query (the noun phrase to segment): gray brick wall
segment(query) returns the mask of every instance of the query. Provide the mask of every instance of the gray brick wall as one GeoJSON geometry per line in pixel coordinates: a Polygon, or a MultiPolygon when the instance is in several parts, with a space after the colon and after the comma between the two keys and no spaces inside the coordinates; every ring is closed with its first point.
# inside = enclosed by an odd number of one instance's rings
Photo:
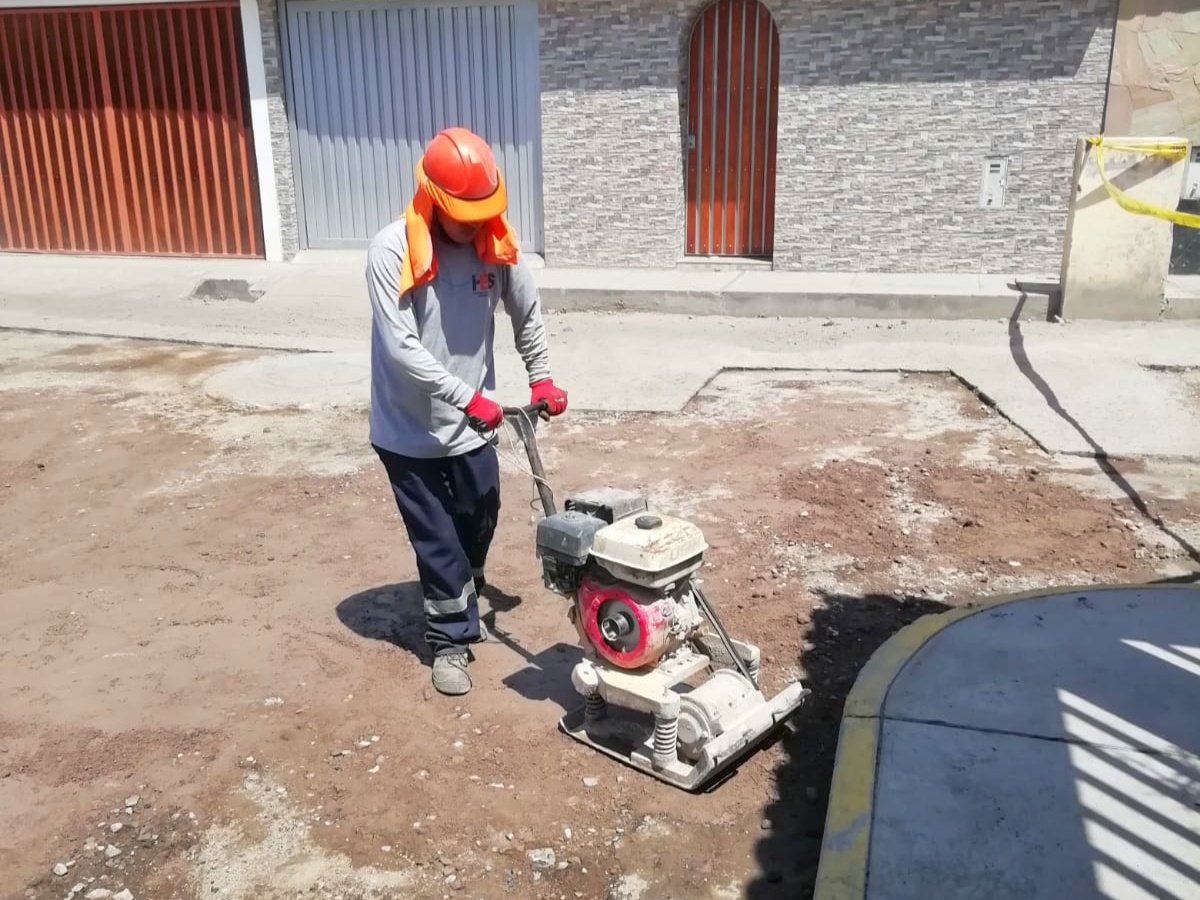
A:
{"type": "Polygon", "coordinates": [[[288,260],[299,250],[298,225],[290,134],[286,108],[277,0],[258,0],[262,40],[274,165],[282,225],[281,229],[284,255],[288,260]]]}
{"type": "Polygon", "coordinates": [[[545,253],[548,265],[640,264],[650,266],[675,265],[682,251],[684,193],[678,91],[680,29],[687,14],[685,5],[658,1],[615,3],[604,0],[543,0],[539,11],[545,253]]]}
{"type": "MultiPolygon", "coordinates": [[[[1116,0],[939,0],[899,3],[876,0],[793,0],[773,3],[781,41],[775,256],[776,268],[815,270],[1057,273],[1059,265],[1075,137],[1101,129],[1116,0]],[[992,154],[1009,156],[1011,173],[1005,210],[980,210],[978,203],[984,159],[992,154]]],[[[619,4],[598,0],[549,0],[541,5],[541,68],[545,174],[547,262],[552,265],[622,263],[670,266],[682,258],[684,194],[678,85],[685,58],[684,33],[702,4],[649,0],[619,4]]]]}

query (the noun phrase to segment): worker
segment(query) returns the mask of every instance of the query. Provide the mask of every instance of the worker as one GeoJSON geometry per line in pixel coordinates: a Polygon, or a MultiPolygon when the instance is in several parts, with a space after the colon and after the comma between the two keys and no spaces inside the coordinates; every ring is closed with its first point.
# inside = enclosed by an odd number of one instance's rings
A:
{"type": "Polygon", "coordinates": [[[366,274],[372,310],[370,440],[386,470],[415,557],[424,601],[425,639],[433,654],[432,682],[441,694],[462,695],[471,689],[469,646],[487,640],[487,631],[479,617],[478,596],[485,583],[484,569],[500,510],[499,463],[494,445],[486,438],[503,423],[503,409],[483,392],[495,389],[493,343],[496,308],[501,302],[512,324],[515,343],[529,377],[532,404],[544,404],[545,413],[556,417],[567,409],[567,394],[553,382],[538,290],[505,213],[507,204],[505,184],[487,142],[465,128],[448,128],[431,139],[416,169],[416,189],[402,219],[385,226],[370,243],[366,274]]]}

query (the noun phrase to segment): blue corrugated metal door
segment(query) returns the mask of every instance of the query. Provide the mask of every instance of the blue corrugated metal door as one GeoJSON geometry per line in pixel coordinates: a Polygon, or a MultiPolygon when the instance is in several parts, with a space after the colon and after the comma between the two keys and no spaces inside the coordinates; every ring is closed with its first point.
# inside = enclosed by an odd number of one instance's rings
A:
{"type": "Polygon", "coordinates": [[[295,159],[302,245],[311,248],[362,247],[378,229],[399,216],[414,190],[414,167],[429,139],[442,128],[455,125],[469,127],[490,141],[509,187],[509,217],[526,249],[540,253],[543,248],[536,4],[487,5],[380,3],[343,3],[336,0],[294,0],[285,4],[286,72],[295,159]]]}

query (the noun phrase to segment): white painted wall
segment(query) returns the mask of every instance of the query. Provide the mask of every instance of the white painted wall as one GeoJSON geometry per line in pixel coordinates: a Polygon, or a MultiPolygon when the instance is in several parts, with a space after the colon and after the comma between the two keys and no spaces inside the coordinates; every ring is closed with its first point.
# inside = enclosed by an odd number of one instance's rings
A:
{"type": "MultiPolygon", "coordinates": [[[[1127,320],[1156,320],[1161,314],[1172,248],[1172,224],[1164,219],[1128,212],[1110,197],[1101,178],[1095,149],[1082,138],[1078,144],[1062,271],[1062,315],[1069,319],[1093,318],[1127,320]]],[[[1108,180],[1130,197],[1170,211],[1177,207],[1187,159],[1174,160],[1133,152],[1104,149],[1104,170],[1108,180]]],[[[1154,138],[1119,138],[1123,142],[1156,142],[1154,138]]]]}

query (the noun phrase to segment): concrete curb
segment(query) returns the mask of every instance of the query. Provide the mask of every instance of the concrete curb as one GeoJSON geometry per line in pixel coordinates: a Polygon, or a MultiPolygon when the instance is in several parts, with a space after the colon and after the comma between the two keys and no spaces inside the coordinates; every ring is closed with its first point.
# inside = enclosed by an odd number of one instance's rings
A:
{"type": "MultiPolygon", "coordinates": [[[[1081,592],[1091,594],[1145,587],[1147,582],[1121,585],[1088,585],[1030,591],[994,597],[972,605],[924,617],[897,632],[872,655],[857,678],[844,707],[819,864],[814,900],[866,900],[879,748],[884,704],[892,685],[906,665],[938,634],[963,620],[998,607],[1027,600],[1061,597],[1081,592]]],[[[1200,593],[1200,586],[1153,584],[1154,588],[1200,593]]]]}
{"type": "MultiPolygon", "coordinates": [[[[546,308],[564,311],[641,311],[699,316],[961,320],[1045,319],[1062,305],[1057,273],[1010,273],[987,274],[838,272],[711,267],[699,264],[667,268],[534,267],[533,272],[546,308]]],[[[74,257],[0,253],[0,309],[9,302],[40,310],[44,298],[74,302],[88,308],[97,303],[115,303],[131,310],[130,298],[152,299],[155,303],[204,305],[195,295],[197,286],[214,279],[230,282],[218,294],[234,293],[250,307],[277,307],[286,313],[321,317],[333,310],[366,310],[364,272],[366,251],[307,251],[291,263],[268,263],[257,260],[139,257],[74,257]]],[[[1160,308],[1145,320],[1200,318],[1200,276],[1173,276],[1167,279],[1160,308]]],[[[1094,319],[1094,312],[1083,302],[1068,319],[1094,319]]]]}
{"type": "Polygon", "coordinates": [[[991,280],[930,277],[910,283],[819,273],[783,276],[766,273],[716,277],[717,273],[674,273],[648,272],[640,279],[636,271],[591,272],[585,275],[568,270],[548,270],[538,273],[539,289],[545,308],[557,311],[621,311],[735,317],[915,319],[1007,319],[1019,312],[1022,318],[1046,320],[1050,314],[1051,298],[1045,294],[1023,293],[1012,286],[1009,279],[991,280]]]}
{"type": "Polygon", "coordinates": [[[1167,296],[1162,315],[1163,319],[1173,321],[1182,321],[1200,319],[1200,297],[1195,297],[1179,295],[1167,296]]]}
{"type": "Polygon", "coordinates": [[[1167,279],[1161,317],[1165,320],[1188,320],[1200,318],[1200,276],[1172,276],[1167,279]]]}
{"type": "MultiPolygon", "coordinates": [[[[769,292],[751,294],[731,291],[717,293],[699,292],[649,292],[570,288],[544,288],[541,294],[547,309],[555,311],[623,311],[742,317],[913,319],[1006,319],[1014,315],[1020,296],[922,294],[808,293],[769,292]]],[[[1049,315],[1049,305],[1046,297],[1032,297],[1027,302],[1022,315],[1028,319],[1046,319],[1049,315]]],[[[1186,309],[1179,308],[1174,318],[1193,318],[1186,309]]]]}

